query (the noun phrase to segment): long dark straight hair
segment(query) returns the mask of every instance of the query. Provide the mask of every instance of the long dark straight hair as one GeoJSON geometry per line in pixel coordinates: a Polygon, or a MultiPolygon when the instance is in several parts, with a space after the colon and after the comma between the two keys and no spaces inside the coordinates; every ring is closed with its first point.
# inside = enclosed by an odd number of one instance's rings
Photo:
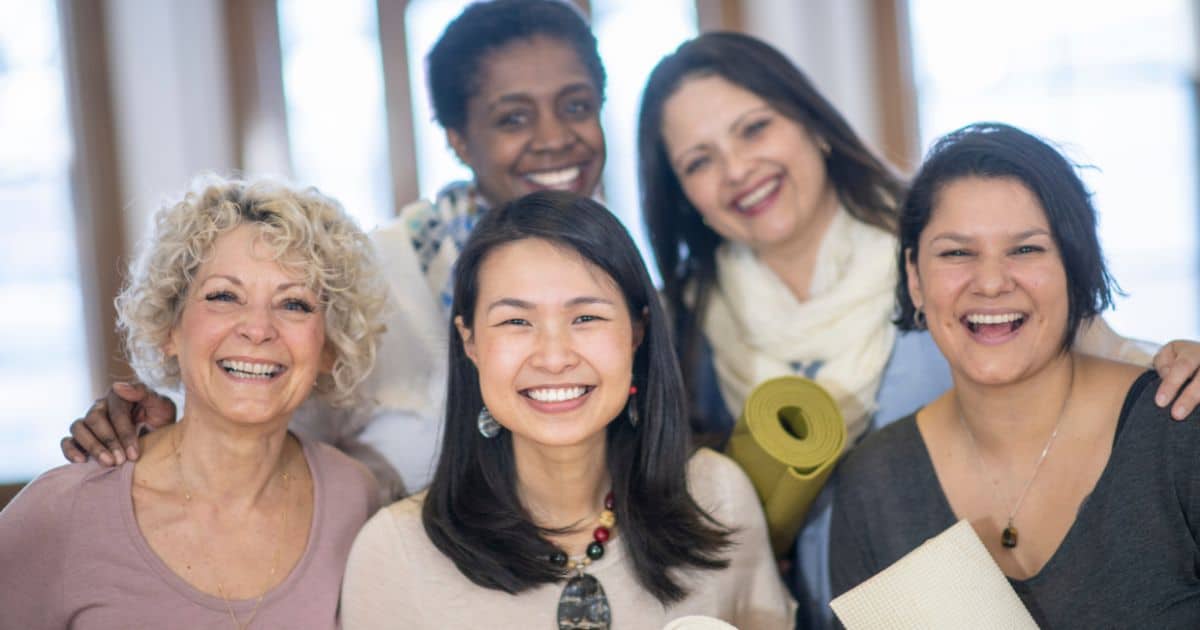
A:
{"type": "MultiPolygon", "coordinates": [[[[644,337],[634,356],[634,379],[640,422],[636,428],[623,418],[614,419],[606,428],[607,462],[623,544],[641,585],[663,603],[677,601],[687,594],[674,570],[681,568],[720,569],[729,564],[722,554],[731,533],[702,510],[688,493],[686,467],[692,453],[682,383],[661,304],[636,247],[619,221],[601,205],[587,198],[560,192],[539,192],[518,199],[483,215],[456,262],[452,318],[458,317],[471,330],[479,289],[479,271],[490,253],[501,246],[526,239],[540,239],[577,254],[613,279],[623,294],[632,319],[645,325],[644,337]]],[[[519,499],[511,435],[506,430],[493,439],[482,438],[475,425],[482,405],[478,370],[466,355],[463,342],[452,321],[450,328],[448,399],[441,455],[423,507],[423,524],[431,540],[471,581],[484,587],[515,593],[565,577],[565,571],[548,560],[557,549],[545,536],[557,532],[536,525],[519,499]]]]}
{"type": "Polygon", "coordinates": [[[666,302],[674,317],[684,376],[689,389],[694,388],[703,317],[711,287],[715,281],[715,250],[724,240],[704,223],[697,209],[687,198],[673,169],[661,136],[664,104],[687,79],[695,77],[718,76],[756,95],[830,146],[825,161],[826,171],[842,204],[852,216],[866,223],[894,232],[897,226],[897,209],[904,192],[904,181],[864,144],[837,110],[818,92],[807,77],[779,51],[756,38],[736,33],[713,32],[691,39],[659,62],[648,79],[639,116],[638,145],[642,210],[663,283],[666,302]]]}

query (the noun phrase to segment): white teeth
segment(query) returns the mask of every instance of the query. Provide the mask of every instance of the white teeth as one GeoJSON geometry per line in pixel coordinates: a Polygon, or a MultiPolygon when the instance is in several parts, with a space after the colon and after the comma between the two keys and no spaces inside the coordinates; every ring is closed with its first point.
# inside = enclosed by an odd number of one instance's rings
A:
{"type": "Polygon", "coordinates": [[[771,179],[755,189],[738,199],[736,203],[739,209],[745,210],[750,208],[764,200],[778,188],[780,184],[780,180],[776,177],[771,179]]]}
{"type": "Polygon", "coordinates": [[[587,387],[577,386],[576,387],[550,388],[530,389],[527,393],[529,397],[541,402],[558,402],[575,399],[583,395],[587,392],[587,387]]]}
{"type": "Polygon", "coordinates": [[[966,322],[977,325],[984,324],[1001,324],[1013,322],[1023,318],[1023,315],[1019,313],[1011,313],[990,315],[973,313],[966,316],[966,322]]]}
{"type": "Polygon", "coordinates": [[[218,363],[221,367],[238,376],[247,377],[269,378],[274,376],[282,367],[276,364],[256,363],[233,360],[223,360],[218,363]]]}
{"type": "Polygon", "coordinates": [[[567,189],[579,176],[582,169],[578,166],[573,166],[564,169],[553,171],[546,171],[526,174],[525,177],[541,187],[557,189],[567,189]]]}

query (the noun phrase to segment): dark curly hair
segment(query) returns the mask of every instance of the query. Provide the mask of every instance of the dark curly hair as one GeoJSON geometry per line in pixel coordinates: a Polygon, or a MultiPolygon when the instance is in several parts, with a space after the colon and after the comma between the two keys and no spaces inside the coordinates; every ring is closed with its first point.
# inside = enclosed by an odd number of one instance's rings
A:
{"type": "Polygon", "coordinates": [[[603,98],[606,76],[597,48],[597,42],[585,20],[573,6],[559,0],[493,0],[470,5],[447,26],[427,57],[427,73],[433,109],[437,120],[445,129],[462,132],[466,124],[467,103],[480,87],[480,67],[487,54],[516,40],[527,40],[539,35],[559,40],[572,47],[587,70],[599,95],[603,98]]]}

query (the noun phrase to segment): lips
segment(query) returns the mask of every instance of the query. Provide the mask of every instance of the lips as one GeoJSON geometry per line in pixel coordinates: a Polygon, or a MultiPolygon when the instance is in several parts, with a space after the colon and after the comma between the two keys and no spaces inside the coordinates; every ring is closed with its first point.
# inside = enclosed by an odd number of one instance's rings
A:
{"type": "Polygon", "coordinates": [[[1027,314],[1015,311],[999,313],[969,313],[963,316],[960,321],[967,327],[973,337],[985,342],[1000,342],[1005,340],[1015,333],[1026,322],[1027,314]]]}
{"type": "Polygon", "coordinates": [[[575,165],[554,170],[548,170],[526,173],[521,177],[538,189],[547,189],[567,191],[578,191],[583,170],[582,165],[575,165]]]}
{"type": "Polygon", "coordinates": [[[757,214],[768,207],[781,186],[782,182],[782,175],[778,175],[765,179],[748,191],[734,198],[732,206],[735,211],[747,215],[757,214]]]}
{"type": "Polygon", "coordinates": [[[283,365],[271,362],[246,360],[222,359],[216,363],[227,373],[236,378],[243,379],[268,381],[282,374],[287,369],[283,365]]]}
{"type": "Polygon", "coordinates": [[[577,386],[563,386],[532,388],[521,391],[523,395],[536,401],[550,403],[561,402],[578,399],[595,388],[591,386],[577,386]]]}

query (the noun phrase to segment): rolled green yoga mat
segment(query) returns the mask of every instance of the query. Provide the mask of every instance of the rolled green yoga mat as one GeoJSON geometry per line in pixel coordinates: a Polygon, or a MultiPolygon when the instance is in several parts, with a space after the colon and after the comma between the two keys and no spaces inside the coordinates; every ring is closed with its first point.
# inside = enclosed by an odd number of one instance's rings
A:
{"type": "Polygon", "coordinates": [[[810,508],[837,462],[846,439],[846,430],[842,416],[832,397],[815,382],[801,377],[786,376],[768,380],[758,385],[750,394],[726,448],[726,453],[740,465],[749,476],[764,508],[772,546],[777,555],[786,551],[796,536],[810,508]]]}

